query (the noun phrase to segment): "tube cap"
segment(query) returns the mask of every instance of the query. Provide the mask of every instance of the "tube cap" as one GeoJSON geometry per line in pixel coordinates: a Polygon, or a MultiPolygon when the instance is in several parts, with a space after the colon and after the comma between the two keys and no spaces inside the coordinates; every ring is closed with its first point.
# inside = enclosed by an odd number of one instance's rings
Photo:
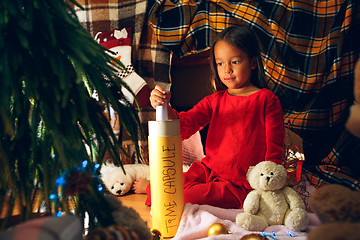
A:
{"type": "Polygon", "coordinates": [[[168,112],[167,107],[167,103],[166,101],[163,105],[159,106],[156,107],[156,121],[167,121],[168,119],[168,112]]]}

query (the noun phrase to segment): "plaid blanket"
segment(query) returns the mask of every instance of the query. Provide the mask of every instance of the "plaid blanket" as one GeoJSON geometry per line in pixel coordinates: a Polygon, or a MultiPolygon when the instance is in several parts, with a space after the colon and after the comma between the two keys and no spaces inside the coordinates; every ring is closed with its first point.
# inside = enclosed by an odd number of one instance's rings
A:
{"type": "Polygon", "coordinates": [[[133,58],[136,72],[145,79],[151,88],[156,84],[163,83],[169,90],[170,84],[169,71],[172,53],[180,57],[207,50],[216,35],[227,26],[241,22],[247,23],[259,37],[265,69],[271,88],[281,101],[284,111],[284,119],[286,126],[302,138],[305,157],[304,168],[313,184],[318,186],[323,183],[338,183],[360,190],[359,174],[360,170],[360,140],[346,131],[344,125],[349,113],[349,107],[353,102],[353,87],[354,65],[359,55],[360,37],[360,4],[358,0],[337,1],[333,0],[323,1],[291,0],[287,1],[276,0],[245,0],[241,1],[223,0],[181,0],[79,0],[84,9],[75,8],[80,21],[93,36],[99,31],[108,31],[112,29],[132,26],[135,32],[133,58]]]}
{"type": "Polygon", "coordinates": [[[229,25],[240,23],[247,23],[259,37],[265,69],[272,89],[279,98],[284,110],[286,126],[302,137],[306,159],[303,167],[308,171],[310,179],[314,184],[319,185],[324,181],[331,183],[340,183],[359,190],[360,150],[360,140],[348,133],[344,128],[344,123],[347,119],[349,106],[353,103],[353,94],[354,64],[359,56],[360,37],[359,0],[339,1],[332,0],[324,1],[291,0],[287,1],[271,0],[245,0],[241,1],[219,0],[198,1],[194,0],[175,1],[165,0],[149,0],[148,5],[149,22],[160,42],[179,57],[209,49],[216,34],[229,25]]]}

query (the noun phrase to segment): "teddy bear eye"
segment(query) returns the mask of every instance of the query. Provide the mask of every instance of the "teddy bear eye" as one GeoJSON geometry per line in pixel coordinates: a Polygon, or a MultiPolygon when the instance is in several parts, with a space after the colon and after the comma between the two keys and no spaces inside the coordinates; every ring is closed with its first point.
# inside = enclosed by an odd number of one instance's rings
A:
{"type": "Polygon", "coordinates": [[[270,174],[273,175],[274,175],[272,171],[270,174]]]}
{"type": "Polygon", "coordinates": [[[265,174],[261,173],[260,175],[263,176],[265,174]]]}
{"type": "Polygon", "coordinates": [[[111,189],[114,189],[114,186],[112,186],[111,189]]]}
{"type": "Polygon", "coordinates": [[[123,184],[125,183],[120,183],[121,186],[125,185],[123,184]]]}

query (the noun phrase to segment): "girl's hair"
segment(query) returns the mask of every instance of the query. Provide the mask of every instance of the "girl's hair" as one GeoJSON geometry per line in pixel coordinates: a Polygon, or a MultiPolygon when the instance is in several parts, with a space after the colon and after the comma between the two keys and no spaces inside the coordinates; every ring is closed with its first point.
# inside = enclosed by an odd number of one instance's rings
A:
{"type": "Polygon", "coordinates": [[[221,81],[218,75],[214,53],[214,48],[217,42],[223,40],[241,49],[247,53],[250,59],[255,58],[257,66],[253,71],[251,75],[251,80],[252,84],[259,88],[268,88],[267,84],[258,41],[257,36],[253,32],[248,26],[243,24],[231,26],[223,30],[216,38],[211,47],[210,58],[210,65],[213,77],[215,91],[223,90],[228,89],[221,81]]]}

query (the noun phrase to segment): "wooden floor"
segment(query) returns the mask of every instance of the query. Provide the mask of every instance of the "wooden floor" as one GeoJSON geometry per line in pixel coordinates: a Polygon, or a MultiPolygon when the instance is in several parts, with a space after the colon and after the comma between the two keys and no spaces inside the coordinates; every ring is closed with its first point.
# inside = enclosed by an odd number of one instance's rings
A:
{"type": "Polygon", "coordinates": [[[150,212],[151,209],[150,206],[145,205],[146,196],[148,195],[144,194],[137,194],[129,193],[131,194],[126,194],[128,195],[118,197],[118,198],[123,204],[125,206],[134,208],[139,214],[145,222],[147,222],[149,228],[151,228],[152,225],[151,224],[152,222],[150,212]]]}
{"type": "MultiPolygon", "coordinates": [[[[144,194],[135,194],[131,193],[124,196],[121,196],[117,198],[122,201],[123,205],[126,206],[134,208],[139,214],[145,222],[147,222],[149,228],[151,228],[152,221],[151,219],[150,210],[151,210],[150,206],[145,205],[146,196],[148,195],[144,194]]],[[[13,215],[17,215],[20,214],[20,210],[19,205],[20,204],[16,203],[13,211],[13,215]]],[[[8,206],[5,204],[3,211],[0,211],[1,212],[0,216],[0,220],[6,216],[8,206]]],[[[36,210],[37,206],[35,206],[36,210]]]]}

